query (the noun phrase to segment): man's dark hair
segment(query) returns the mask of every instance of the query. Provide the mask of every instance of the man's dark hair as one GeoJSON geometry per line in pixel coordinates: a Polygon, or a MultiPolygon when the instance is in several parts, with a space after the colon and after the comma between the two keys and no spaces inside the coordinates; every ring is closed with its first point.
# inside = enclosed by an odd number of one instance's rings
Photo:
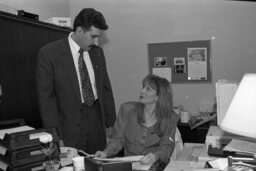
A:
{"type": "Polygon", "coordinates": [[[102,13],[97,11],[92,8],[83,8],[76,17],[74,21],[73,27],[73,31],[76,31],[77,27],[79,26],[86,30],[88,30],[93,26],[97,28],[102,30],[106,30],[108,29],[108,25],[107,25],[104,17],[102,13]]]}

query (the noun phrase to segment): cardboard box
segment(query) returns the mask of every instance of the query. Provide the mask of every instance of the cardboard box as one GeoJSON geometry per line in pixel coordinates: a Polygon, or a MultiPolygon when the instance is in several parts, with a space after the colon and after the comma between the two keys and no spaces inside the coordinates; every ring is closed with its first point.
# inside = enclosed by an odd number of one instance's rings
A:
{"type": "Polygon", "coordinates": [[[63,27],[71,27],[71,18],[63,17],[50,17],[52,18],[47,18],[49,19],[45,20],[45,22],[57,25],[63,27]]]}

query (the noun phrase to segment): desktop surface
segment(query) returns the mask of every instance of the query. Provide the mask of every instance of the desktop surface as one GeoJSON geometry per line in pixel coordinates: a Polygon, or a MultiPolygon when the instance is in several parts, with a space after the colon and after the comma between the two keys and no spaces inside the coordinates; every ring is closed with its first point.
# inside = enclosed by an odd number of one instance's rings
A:
{"type": "MultiPolygon", "coordinates": [[[[183,149],[174,161],[170,161],[169,163],[163,163],[159,161],[153,164],[148,170],[149,171],[179,171],[184,170],[182,171],[189,170],[193,170],[193,168],[199,169],[203,169],[207,161],[214,158],[207,155],[206,146],[205,144],[197,143],[185,143],[183,149]]],[[[97,161],[85,157],[85,163],[86,171],[97,171],[101,170],[104,171],[108,171],[106,166],[108,165],[105,163],[105,167],[102,167],[102,161],[95,162],[97,161]]],[[[116,167],[118,171],[130,171],[132,170],[131,165],[130,165],[122,163],[120,165],[116,167]]],[[[142,170],[136,169],[132,171],[144,171],[142,170]]],[[[116,169],[111,168],[110,171],[115,171],[116,169]]]]}
{"type": "MultiPolygon", "coordinates": [[[[98,161],[88,158],[85,157],[85,165],[86,171],[144,171],[146,170],[132,169],[132,164],[128,162],[115,162],[114,164],[110,162],[106,162],[98,161]]],[[[154,163],[147,171],[164,171],[164,170],[168,163],[163,163],[159,161],[159,162],[154,163]]],[[[72,164],[59,169],[61,170],[59,171],[74,171],[72,164]]]]}

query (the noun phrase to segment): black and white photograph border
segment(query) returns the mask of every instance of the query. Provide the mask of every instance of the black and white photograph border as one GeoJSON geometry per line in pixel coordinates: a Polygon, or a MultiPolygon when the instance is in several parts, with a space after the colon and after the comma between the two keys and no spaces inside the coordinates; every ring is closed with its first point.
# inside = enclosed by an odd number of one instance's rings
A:
{"type": "Polygon", "coordinates": [[[154,57],[154,66],[160,67],[165,66],[167,66],[167,57],[154,57]]]}

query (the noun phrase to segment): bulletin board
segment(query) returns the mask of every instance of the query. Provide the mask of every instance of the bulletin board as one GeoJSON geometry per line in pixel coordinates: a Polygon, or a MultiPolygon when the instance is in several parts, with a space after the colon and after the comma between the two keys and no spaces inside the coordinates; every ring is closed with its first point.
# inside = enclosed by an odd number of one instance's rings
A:
{"type": "Polygon", "coordinates": [[[149,72],[152,74],[158,75],[165,78],[173,83],[207,83],[211,82],[212,78],[211,73],[211,68],[210,45],[210,40],[202,40],[198,41],[189,41],[179,42],[157,43],[152,43],[148,44],[149,72]]]}

